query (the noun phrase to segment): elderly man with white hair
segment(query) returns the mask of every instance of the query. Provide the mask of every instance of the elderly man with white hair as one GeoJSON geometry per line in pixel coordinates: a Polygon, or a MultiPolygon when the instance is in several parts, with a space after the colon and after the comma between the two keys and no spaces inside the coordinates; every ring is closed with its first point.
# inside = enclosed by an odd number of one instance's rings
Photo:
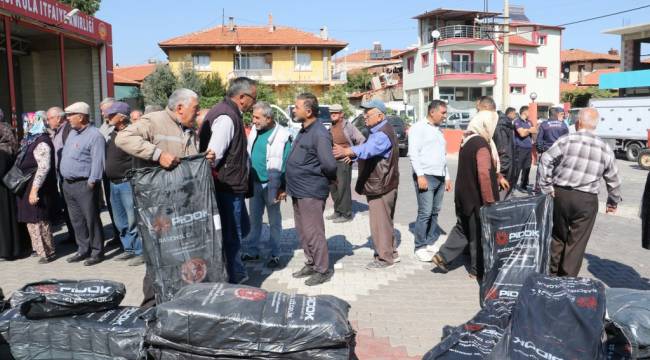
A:
{"type": "Polygon", "coordinates": [[[279,251],[282,229],[282,220],[280,208],[280,201],[286,199],[285,171],[287,158],[291,149],[291,136],[288,130],[274,121],[271,105],[261,100],[253,106],[252,122],[253,126],[248,137],[247,151],[251,159],[252,197],[249,201],[251,228],[242,257],[242,261],[256,261],[260,259],[259,241],[262,233],[262,219],[266,208],[268,215],[270,231],[269,239],[270,255],[267,267],[272,268],[280,266],[279,251]]]}
{"type": "Polygon", "coordinates": [[[68,230],[68,237],[65,241],[75,243],[75,236],[74,229],[67,210],[67,205],[64,198],[62,189],[63,185],[63,179],[60,174],[59,169],[61,155],[63,147],[72,129],[70,124],[66,117],[64,110],[57,106],[55,106],[48,109],[46,114],[48,126],[51,132],[51,137],[54,148],[55,164],[59,195],[58,198],[58,204],[63,210],[64,219],[68,230]]]}
{"type": "MultiPolygon", "coordinates": [[[[130,125],[117,133],[115,144],[125,152],[134,157],[136,167],[159,164],[162,168],[170,170],[179,165],[181,157],[198,154],[197,140],[194,129],[199,109],[198,95],[193,91],[185,88],[174,91],[169,98],[167,108],[163,110],[146,114],[137,122],[130,125]]],[[[155,302],[151,279],[148,268],[143,284],[144,297],[143,306],[151,306],[155,302]]],[[[214,153],[208,149],[205,157],[210,161],[214,161],[214,153]]]]}
{"type": "Polygon", "coordinates": [[[576,277],[580,270],[585,250],[594,225],[598,208],[598,195],[600,187],[600,180],[604,178],[608,194],[606,213],[615,213],[618,203],[622,200],[620,188],[621,184],[618,174],[615,156],[611,148],[594,133],[599,120],[599,114],[595,108],[587,108],[580,111],[576,125],[577,132],[560,137],[541,157],[539,170],[541,191],[554,197],[553,227],[551,251],[551,275],[576,277]]]}

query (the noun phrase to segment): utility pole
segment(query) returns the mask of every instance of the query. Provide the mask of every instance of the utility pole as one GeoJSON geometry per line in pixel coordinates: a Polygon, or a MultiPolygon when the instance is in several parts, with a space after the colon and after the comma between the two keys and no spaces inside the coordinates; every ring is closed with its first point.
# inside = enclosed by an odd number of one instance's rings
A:
{"type": "Polygon", "coordinates": [[[503,68],[502,81],[502,99],[501,110],[504,111],[510,105],[509,100],[510,91],[509,78],[509,33],[510,29],[509,27],[510,23],[509,12],[509,0],[504,0],[504,19],[503,44],[503,62],[502,70],[503,68]]]}

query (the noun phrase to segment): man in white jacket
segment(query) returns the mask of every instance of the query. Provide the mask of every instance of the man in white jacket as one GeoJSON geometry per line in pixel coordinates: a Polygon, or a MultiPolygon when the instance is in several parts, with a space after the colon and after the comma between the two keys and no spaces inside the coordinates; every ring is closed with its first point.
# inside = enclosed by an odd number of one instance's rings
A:
{"type": "Polygon", "coordinates": [[[248,151],[251,161],[252,192],[253,196],[249,201],[251,230],[244,244],[243,261],[255,261],[260,259],[259,246],[259,239],[261,234],[262,218],[266,207],[268,214],[270,230],[269,244],[271,249],[270,258],[266,265],[271,268],[279,266],[279,243],[281,239],[282,225],[280,206],[280,201],[286,198],[284,180],[285,164],[291,148],[291,142],[289,130],[274,122],[271,105],[261,101],[254,105],[252,118],[253,126],[248,137],[248,151]]]}

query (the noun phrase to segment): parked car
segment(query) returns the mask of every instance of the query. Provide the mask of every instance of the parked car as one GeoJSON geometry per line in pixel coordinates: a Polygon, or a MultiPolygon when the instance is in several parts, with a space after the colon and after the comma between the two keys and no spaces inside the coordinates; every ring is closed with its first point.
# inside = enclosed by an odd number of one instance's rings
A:
{"type": "Polygon", "coordinates": [[[442,128],[455,129],[460,129],[465,130],[470,122],[473,113],[464,111],[462,112],[453,112],[449,113],[447,117],[441,125],[442,128]]]}
{"type": "MultiPolygon", "coordinates": [[[[392,115],[387,115],[386,119],[393,127],[396,134],[398,140],[399,154],[402,158],[408,155],[408,125],[403,119],[398,116],[392,115]]],[[[364,118],[362,114],[356,117],[352,120],[352,124],[359,129],[366,138],[369,136],[369,131],[365,124],[364,118]]]]}
{"type": "MultiPolygon", "coordinates": [[[[289,106],[286,111],[276,105],[272,105],[273,117],[276,122],[283,126],[288,128],[293,137],[295,138],[302,126],[301,123],[295,121],[293,115],[293,111],[294,105],[289,106]]],[[[331,126],[331,121],[329,109],[329,105],[320,105],[319,108],[319,114],[318,118],[328,130],[331,126]]]]}
{"type": "MultiPolygon", "coordinates": [[[[320,104],[319,109],[318,119],[322,122],[324,126],[328,129],[331,127],[331,119],[329,109],[329,105],[321,105],[320,104]]],[[[293,122],[294,117],[293,112],[295,105],[290,105],[287,110],[290,117],[293,122]]]]}

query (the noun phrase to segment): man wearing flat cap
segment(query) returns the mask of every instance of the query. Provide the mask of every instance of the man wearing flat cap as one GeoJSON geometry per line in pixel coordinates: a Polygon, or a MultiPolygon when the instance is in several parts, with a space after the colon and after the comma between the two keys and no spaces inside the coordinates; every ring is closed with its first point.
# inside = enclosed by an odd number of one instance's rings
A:
{"type": "Polygon", "coordinates": [[[393,221],[399,181],[399,153],[397,137],[391,124],[385,119],[386,107],[382,100],[374,100],[360,105],[364,110],[365,125],[369,130],[369,137],[365,143],[347,148],[334,144],[333,153],[337,159],[350,159],[358,162],[359,170],[355,191],[362,195],[366,195],[369,207],[369,216],[371,235],[375,250],[374,260],[365,267],[370,270],[378,270],[390,268],[399,260],[396,249],[393,221]]]}
{"type": "Polygon", "coordinates": [[[95,126],[90,125],[90,106],[83,102],[78,102],[66,107],[65,112],[72,129],[63,148],[60,161],[60,172],[63,179],[63,190],[75,235],[78,248],[76,254],[66,260],[71,263],[86,260],[83,265],[90,266],[100,263],[103,259],[104,247],[104,238],[99,208],[100,185],[104,168],[105,150],[105,139],[95,126]]]}
{"type": "MultiPolygon", "coordinates": [[[[352,220],[352,205],[351,190],[352,166],[351,162],[344,159],[337,160],[337,181],[330,186],[330,191],[332,199],[334,203],[334,212],[330,215],[325,218],[331,220],[335,223],[344,223],[352,220]]],[[[332,136],[333,144],[347,148],[362,144],[366,139],[357,128],[348,122],[345,118],[343,107],[339,104],[330,105],[330,115],[332,122],[330,132],[332,136]]]]}
{"type": "Polygon", "coordinates": [[[123,253],[115,258],[116,261],[123,261],[131,259],[129,265],[134,266],[143,264],[142,249],[142,244],[138,233],[134,207],[132,187],[126,178],[127,172],[133,168],[133,157],[115,145],[115,139],[118,133],[129,125],[130,106],[123,102],[113,102],[106,110],[109,125],[114,129],[109,135],[106,145],[105,173],[109,183],[111,208],[114,221],[125,253],[123,253]]]}

